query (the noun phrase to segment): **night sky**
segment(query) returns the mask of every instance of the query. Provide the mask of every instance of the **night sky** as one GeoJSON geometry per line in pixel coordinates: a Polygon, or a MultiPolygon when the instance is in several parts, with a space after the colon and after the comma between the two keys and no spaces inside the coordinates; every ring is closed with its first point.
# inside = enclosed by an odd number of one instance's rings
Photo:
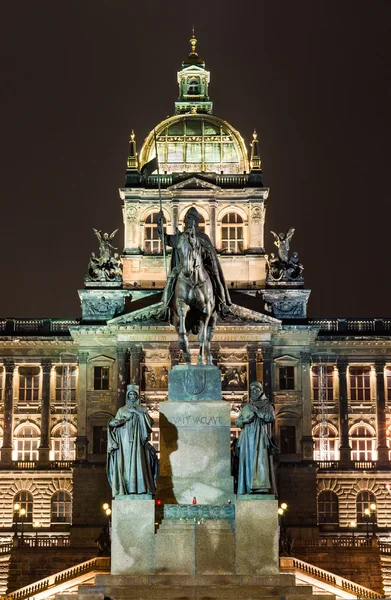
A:
{"type": "Polygon", "coordinates": [[[272,251],[271,229],[277,232],[296,227],[291,250],[297,250],[305,267],[306,286],[312,289],[308,315],[320,317],[391,316],[390,281],[391,200],[389,189],[390,161],[390,129],[391,1],[261,0],[242,2],[227,0],[192,1],[122,0],[2,0],[0,10],[1,229],[0,240],[1,272],[0,317],[78,317],[80,313],[77,289],[82,287],[90,252],[98,249],[92,226],[109,232],[118,227],[117,243],[123,249],[121,205],[117,189],[123,185],[130,129],[135,128],[139,150],[146,135],[157,123],[173,113],[177,92],[176,74],[190,48],[189,39],[194,22],[199,52],[211,73],[210,93],[215,114],[231,122],[249,144],[254,126],[258,129],[265,185],[270,187],[266,227],[266,249],[272,251]]]}

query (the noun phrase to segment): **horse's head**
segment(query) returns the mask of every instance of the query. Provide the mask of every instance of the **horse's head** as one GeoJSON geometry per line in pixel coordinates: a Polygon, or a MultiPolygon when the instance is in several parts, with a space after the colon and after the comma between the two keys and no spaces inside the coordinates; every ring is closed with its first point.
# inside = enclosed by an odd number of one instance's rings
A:
{"type": "Polygon", "coordinates": [[[194,225],[190,230],[186,231],[181,235],[178,247],[179,254],[183,275],[186,277],[191,277],[196,267],[200,266],[201,260],[201,248],[199,240],[196,234],[194,225]]]}

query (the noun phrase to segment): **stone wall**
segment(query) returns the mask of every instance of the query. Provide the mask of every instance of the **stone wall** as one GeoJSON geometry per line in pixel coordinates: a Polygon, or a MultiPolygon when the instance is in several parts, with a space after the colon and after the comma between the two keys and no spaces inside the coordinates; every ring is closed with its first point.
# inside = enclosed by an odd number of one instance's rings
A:
{"type": "Polygon", "coordinates": [[[107,480],[106,469],[106,464],[95,464],[87,463],[85,464],[75,465],[73,471],[73,511],[71,537],[87,537],[93,539],[96,530],[96,538],[100,530],[106,523],[107,519],[102,509],[103,502],[111,503],[111,490],[107,480]],[[81,532],[84,528],[86,531],[86,536],[81,532]],[[91,528],[95,529],[91,534],[91,528]]]}
{"type": "Polygon", "coordinates": [[[91,559],[97,555],[97,547],[60,547],[39,548],[13,548],[11,554],[9,565],[9,572],[7,594],[22,587],[26,586],[51,575],[91,559]]]}
{"type": "Polygon", "coordinates": [[[362,547],[348,548],[344,547],[308,548],[297,548],[293,547],[293,555],[297,558],[323,569],[350,580],[358,584],[371,589],[381,594],[384,594],[379,547],[362,547]]]}
{"type": "Polygon", "coordinates": [[[293,537],[297,537],[296,528],[301,528],[300,537],[315,537],[318,535],[317,518],[317,507],[316,468],[315,463],[310,462],[292,463],[286,463],[280,463],[277,469],[277,482],[279,503],[284,502],[288,503],[288,509],[284,515],[282,525],[290,528],[293,537]]]}

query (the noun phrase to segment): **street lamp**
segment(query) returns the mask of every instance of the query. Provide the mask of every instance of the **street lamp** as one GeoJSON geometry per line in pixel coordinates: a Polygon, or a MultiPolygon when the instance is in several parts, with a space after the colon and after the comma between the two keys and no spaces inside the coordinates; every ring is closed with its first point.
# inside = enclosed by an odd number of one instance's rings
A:
{"type": "Polygon", "coordinates": [[[367,507],[364,511],[364,516],[366,523],[366,537],[369,538],[369,527],[370,509],[368,508],[367,507]]]}
{"type": "Polygon", "coordinates": [[[38,529],[42,527],[42,525],[40,521],[34,521],[33,524],[33,528],[34,528],[36,533],[35,538],[35,545],[37,548],[38,544],[38,529]]]}
{"type": "Polygon", "coordinates": [[[24,524],[26,512],[26,509],[22,508],[21,508],[19,512],[19,514],[21,518],[21,543],[23,547],[24,539],[24,524]]]}
{"type": "Polygon", "coordinates": [[[370,507],[370,511],[372,520],[373,536],[375,536],[375,529],[376,525],[375,521],[376,517],[376,513],[377,507],[375,503],[371,503],[369,509],[370,507]]]}
{"type": "Polygon", "coordinates": [[[14,519],[15,529],[14,538],[17,538],[18,536],[17,528],[18,526],[18,518],[20,509],[20,505],[19,503],[15,503],[14,506],[14,519]]]}
{"type": "Polygon", "coordinates": [[[351,521],[349,524],[349,526],[352,530],[352,544],[354,548],[355,543],[355,539],[354,534],[355,529],[357,526],[357,525],[356,521],[351,521]]]}

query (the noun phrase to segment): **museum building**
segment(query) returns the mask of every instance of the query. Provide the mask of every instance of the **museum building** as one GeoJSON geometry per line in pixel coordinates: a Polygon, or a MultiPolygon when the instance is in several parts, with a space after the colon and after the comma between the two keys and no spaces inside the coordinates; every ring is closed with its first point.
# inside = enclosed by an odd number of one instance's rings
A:
{"type": "MultiPolygon", "coordinates": [[[[234,423],[252,380],[262,381],[265,393],[273,398],[276,414],[275,433],[279,448],[276,469],[280,500],[289,504],[284,520],[294,540],[316,539],[323,536],[367,535],[368,530],[386,541],[391,533],[391,498],[389,449],[391,436],[391,319],[307,319],[309,295],[297,256],[283,264],[264,245],[265,214],[270,190],[264,186],[256,131],[249,152],[241,136],[227,121],[214,115],[209,93],[210,75],[196,49],[194,36],[189,54],[178,73],[179,96],[172,116],[154,126],[137,154],[135,133],[131,132],[124,188],[119,189],[124,225],[124,247],[121,256],[113,255],[113,269],[100,269],[96,255],[92,253],[83,289],[79,289],[81,317],[73,319],[0,319],[0,400],[1,404],[0,545],[22,535],[27,541],[41,539],[41,547],[61,544],[92,548],[106,519],[101,505],[111,499],[106,477],[107,422],[124,403],[127,383],[139,383],[142,397],[155,423],[152,442],[159,451],[159,405],[167,399],[168,371],[183,360],[175,329],[165,318],[161,299],[171,255],[164,256],[157,225],[161,202],[167,234],[183,229],[184,215],[191,206],[200,214],[199,228],[208,235],[216,248],[233,304],[225,317],[218,320],[212,344],[214,361],[221,371],[223,399],[231,404],[233,442],[239,433],[234,423]]],[[[287,238],[294,247],[293,231],[276,237],[276,246],[287,238]]],[[[190,337],[194,363],[198,349],[197,336],[190,337]]],[[[7,569],[4,565],[2,587],[4,592],[7,569]]],[[[102,232],[96,232],[101,248],[102,232]]],[[[6,564],[6,551],[0,557],[6,564]]]]}

